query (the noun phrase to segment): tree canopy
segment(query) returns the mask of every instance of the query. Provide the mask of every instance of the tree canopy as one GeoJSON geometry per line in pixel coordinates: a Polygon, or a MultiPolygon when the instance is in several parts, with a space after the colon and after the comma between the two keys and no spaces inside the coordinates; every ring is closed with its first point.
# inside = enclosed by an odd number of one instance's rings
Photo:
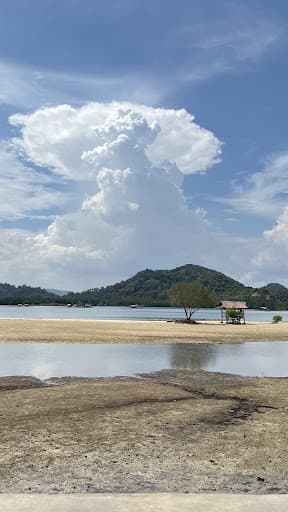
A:
{"type": "Polygon", "coordinates": [[[176,283],[170,287],[167,293],[171,302],[176,305],[183,307],[187,321],[191,321],[191,317],[198,309],[203,308],[214,307],[216,304],[216,298],[214,294],[210,292],[207,288],[197,281],[188,283],[184,282],[180,283],[176,283]]]}

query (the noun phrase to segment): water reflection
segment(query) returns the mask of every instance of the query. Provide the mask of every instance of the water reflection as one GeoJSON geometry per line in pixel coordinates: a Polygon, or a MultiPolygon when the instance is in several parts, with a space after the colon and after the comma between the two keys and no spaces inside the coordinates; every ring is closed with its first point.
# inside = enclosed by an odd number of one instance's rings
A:
{"type": "Polygon", "coordinates": [[[217,352],[217,347],[220,345],[211,345],[185,344],[174,344],[169,346],[170,368],[181,369],[199,370],[207,368],[209,364],[213,363],[215,361],[217,352]]]}
{"type": "Polygon", "coordinates": [[[33,343],[14,343],[0,344],[0,376],[20,375],[37,377],[44,380],[53,377],[73,376],[78,377],[93,377],[130,376],[140,373],[147,373],[164,369],[174,369],[203,370],[237,374],[249,376],[268,376],[283,377],[288,376],[288,342],[253,342],[238,344],[211,344],[207,345],[197,344],[143,344],[138,345],[128,344],[76,344],[54,343],[49,344],[33,343]]]}

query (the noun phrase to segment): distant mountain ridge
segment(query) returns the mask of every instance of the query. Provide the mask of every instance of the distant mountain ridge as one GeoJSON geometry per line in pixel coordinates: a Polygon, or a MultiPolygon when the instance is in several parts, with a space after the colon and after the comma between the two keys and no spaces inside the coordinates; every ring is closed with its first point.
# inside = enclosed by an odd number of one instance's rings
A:
{"type": "Polygon", "coordinates": [[[70,289],[69,291],[67,290],[62,290],[51,288],[53,289],[46,289],[46,290],[48,293],[56,295],[61,296],[61,297],[70,293],[72,293],[70,289]]]}
{"type": "Polygon", "coordinates": [[[217,296],[218,300],[245,300],[250,308],[288,309],[288,288],[278,283],[270,283],[260,288],[247,287],[236,280],[220,272],[197,265],[189,264],[169,270],[155,270],[147,269],[139,272],[130,278],[109,286],[91,289],[77,293],[70,293],[60,296],[58,290],[46,290],[38,287],[20,286],[15,286],[4,283],[0,284],[0,304],[16,304],[20,303],[37,304],[67,304],[84,306],[85,305],[126,305],[137,304],[145,306],[170,306],[167,291],[175,282],[190,282],[195,280],[199,281],[217,296]]]}
{"type": "Polygon", "coordinates": [[[32,287],[25,285],[16,286],[5,283],[0,283],[0,304],[5,304],[9,305],[18,304],[25,304],[23,303],[32,304],[55,304],[59,303],[60,298],[44,289],[37,287],[32,287]]]}

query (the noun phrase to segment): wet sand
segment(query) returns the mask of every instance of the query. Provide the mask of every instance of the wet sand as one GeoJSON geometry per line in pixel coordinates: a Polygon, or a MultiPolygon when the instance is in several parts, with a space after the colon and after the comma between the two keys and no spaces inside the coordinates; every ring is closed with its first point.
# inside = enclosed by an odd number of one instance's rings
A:
{"type": "Polygon", "coordinates": [[[0,342],[72,342],[95,343],[150,343],[189,342],[198,343],[221,342],[231,343],[245,341],[288,341],[288,323],[284,322],[277,324],[258,322],[251,323],[244,325],[222,325],[218,322],[204,322],[194,325],[163,321],[85,320],[21,319],[0,319],[0,342]]]}
{"type": "Polygon", "coordinates": [[[288,379],[245,378],[213,373],[169,370],[142,376],[137,379],[60,379],[57,386],[46,386],[37,379],[14,377],[0,379],[0,399],[1,437],[0,492],[52,493],[147,492],[205,492],[278,494],[288,492],[288,398],[288,379]]]}

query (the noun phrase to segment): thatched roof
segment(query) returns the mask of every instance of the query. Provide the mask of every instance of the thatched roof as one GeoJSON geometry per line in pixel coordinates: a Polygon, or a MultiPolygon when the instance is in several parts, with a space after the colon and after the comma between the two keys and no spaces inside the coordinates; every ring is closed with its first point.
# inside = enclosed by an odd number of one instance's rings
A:
{"type": "Polygon", "coordinates": [[[245,301],[221,301],[219,307],[226,309],[247,309],[248,307],[245,301]]]}

